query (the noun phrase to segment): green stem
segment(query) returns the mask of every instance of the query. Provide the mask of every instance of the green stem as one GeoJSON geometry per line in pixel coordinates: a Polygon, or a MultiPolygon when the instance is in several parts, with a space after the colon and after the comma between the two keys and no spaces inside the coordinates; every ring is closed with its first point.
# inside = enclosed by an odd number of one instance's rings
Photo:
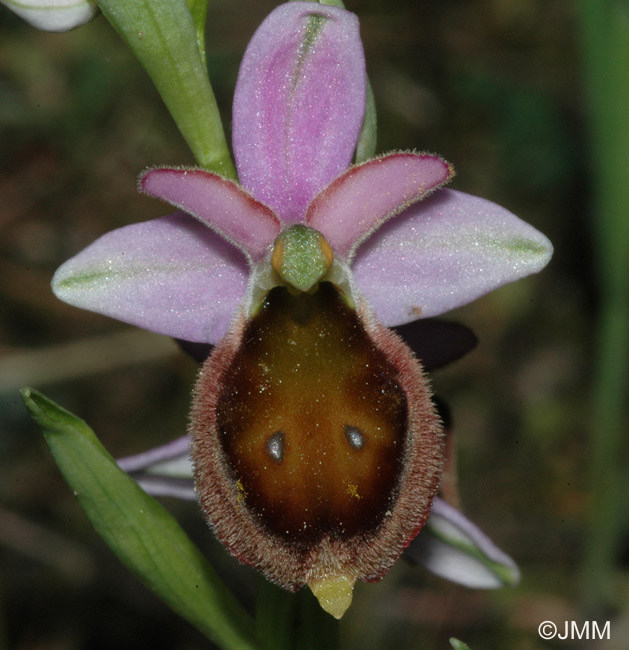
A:
{"type": "Polygon", "coordinates": [[[299,643],[294,647],[300,650],[319,650],[323,648],[327,650],[336,650],[339,646],[339,622],[323,610],[309,588],[303,589],[297,594],[298,604],[297,637],[299,643]]]}
{"type": "Polygon", "coordinates": [[[586,86],[589,100],[591,145],[594,163],[595,210],[593,219],[600,287],[600,310],[592,410],[593,420],[590,465],[591,496],[588,533],[582,570],[583,601],[586,608],[594,612],[610,603],[613,574],[628,500],[621,495],[625,470],[622,457],[626,418],[627,367],[629,363],[629,210],[629,185],[626,180],[626,171],[629,167],[629,27],[629,4],[624,0],[579,0],[586,86]]]}
{"type": "Polygon", "coordinates": [[[263,650],[293,650],[294,646],[296,607],[296,599],[295,595],[280,588],[267,581],[261,574],[258,578],[257,588],[255,617],[256,635],[263,650]]]}
{"type": "Polygon", "coordinates": [[[296,594],[292,594],[275,586],[261,576],[258,581],[258,588],[256,604],[256,635],[263,650],[318,650],[322,648],[334,650],[338,647],[338,635],[339,623],[322,609],[309,589],[304,588],[296,594]]]}

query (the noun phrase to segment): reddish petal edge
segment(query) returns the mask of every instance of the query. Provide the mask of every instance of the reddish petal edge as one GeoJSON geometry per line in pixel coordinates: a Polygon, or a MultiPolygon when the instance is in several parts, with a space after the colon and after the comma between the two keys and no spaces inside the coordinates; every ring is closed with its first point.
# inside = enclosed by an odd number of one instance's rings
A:
{"type": "Polygon", "coordinates": [[[290,591],[295,591],[312,580],[330,572],[339,571],[367,582],[375,582],[382,578],[417,534],[427,520],[442,471],[443,445],[441,424],[430,397],[430,391],[421,366],[399,336],[379,323],[371,314],[364,301],[358,308],[365,327],[374,342],[399,369],[399,379],[407,397],[410,423],[405,452],[405,465],[400,478],[398,495],[390,514],[368,537],[363,534],[346,539],[325,538],[308,550],[291,545],[268,534],[256,516],[242,505],[242,498],[226,464],[216,431],[216,407],[218,403],[222,378],[229,369],[241,342],[246,324],[244,312],[235,322],[230,333],[215,349],[203,368],[194,391],[191,418],[191,423],[203,423],[199,426],[191,425],[192,451],[197,489],[200,501],[217,536],[237,559],[260,570],[267,578],[290,591]]]}
{"type": "Polygon", "coordinates": [[[350,261],[358,247],[383,224],[410,206],[425,198],[453,178],[454,172],[452,165],[440,157],[429,153],[395,152],[370,159],[362,164],[353,166],[334,180],[315,197],[309,206],[305,218],[306,224],[321,232],[338,255],[350,261]]]}
{"type": "Polygon", "coordinates": [[[141,192],[165,201],[199,220],[246,254],[249,260],[255,262],[261,259],[282,228],[281,222],[272,209],[260,202],[235,182],[203,169],[179,167],[160,167],[147,170],[140,176],[138,185],[141,192]]]}

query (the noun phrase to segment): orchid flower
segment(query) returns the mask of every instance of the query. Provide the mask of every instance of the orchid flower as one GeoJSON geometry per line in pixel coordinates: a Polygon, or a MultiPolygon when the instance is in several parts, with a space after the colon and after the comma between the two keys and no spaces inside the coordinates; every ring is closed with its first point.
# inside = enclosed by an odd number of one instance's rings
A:
{"type": "Polygon", "coordinates": [[[0,0],[0,2],[35,27],[42,30],[56,32],[67,31],[84,24],[94,17],[98,9],[96,3],[92,0],[0,0]]]}
{"type": "Polygon", "coordinates": [[[235,90],[232,139],[240,185],[203,169],[158,168],[147,171],[140,179],[141,190],[178,208],[175,214],[110,232],[60,267],[53,280],[54,293],[69,303],[184,340],[217,345],[201,370],[194,392],[190,428],[196,492],[213,530],[233,555],[289,591],[308,585],[326,611],[339,618],[350,604],[355,580],[374,581],[382,577],[424,526],[439,485],[443,459],[442,429],[420,361],[389,327],[443,313],[508,282],[542,269],[553,250],[544,236],[506,210],[486,200],[440,188],[454,175],[451,165],[432,153],[396,152],[351,166],[364,115],[366,88],[365,65],[356,16],[342,9],[308,2],[292,2],[276,8],[259,27],[245,53],[235,90]]]}

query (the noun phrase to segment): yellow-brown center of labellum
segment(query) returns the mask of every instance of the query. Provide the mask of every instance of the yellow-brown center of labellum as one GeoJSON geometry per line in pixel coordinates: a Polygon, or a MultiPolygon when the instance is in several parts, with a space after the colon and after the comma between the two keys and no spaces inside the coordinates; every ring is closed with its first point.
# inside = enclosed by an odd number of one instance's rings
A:
{"type": "Polygon", "coordinates": [[[308,549],[328,535],[357,535],[373,529],[381,522],[397,491],[407,420],[406,397],[395,377],[395,368],[371,342],[354,311],[348,308],[332,285],[324,282],[312,296],[304,293],[293,296],[283,287],[272,290],[258,315],[247,325],[245,336],[249,343],[238,350],[222,381],[222,392],[215,412],[220,444],[247,507],[258,514],[269,533],[308,549]]]}
{"type": "Polygon", "coordinates": [[[399,337],[376,322],[359,299],[358,308],[325,276],[332,263],[332,251],[321,235],[300,225],[296,236],[277,237],[271,262],[282,283],[268,292],[258,309],[246,311],[203,367],[195,392],[191,421],[196,482],[200,500],[218,537],[238,559],[261,570],[270,579],[291,591],[308,584],[326,611],[339,618],[350,604],[355,579],[370,581],[380,579],[423,525],[438,484],[442,460],[441,428],[419,363],[399,337]],[[315,258],[315,269],[308,268],[307,257],[315,258]]]}

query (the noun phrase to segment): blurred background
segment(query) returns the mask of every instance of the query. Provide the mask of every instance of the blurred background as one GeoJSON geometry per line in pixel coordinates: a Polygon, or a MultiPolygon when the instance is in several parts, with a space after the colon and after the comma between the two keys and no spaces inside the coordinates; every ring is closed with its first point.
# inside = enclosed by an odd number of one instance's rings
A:
{"type": "MultiPolygon", "coordinates": [[[[450,404],[458,447],[461,495],[465,513],[518,562],[524,576],[519,586],[490,593],[449,584],[401,561],[378,585],[360,585],[341,631],[348,649],[447,649],[449,635],[464,639],[473,650],[575,648],[627,649],[629,634],[629,539],[627,532],[626,411],[618,410],[627,385],[606,376],[602,346],[625,368],[621,338],[627,335],[622,319],[610,341],[605,335],[609,279],[601,203],[600,148],[592,138],[601,125],[591,91],[597,81],[581,5],[566,0],[348,0],[347,6],[359,15],[379,117],[379,151],[414,148],[438,153],[455,164],[458,174],[452,186],[502,204],[549,236],[557,251],[545,272],[506,287],[447,316],[472,328],[481,342],[466,358],[434,374],[434,388],[450,404]],[[611,641],[542,641],[536,631],[541,621],[611,621],[611,641]]],[[[169,611],[126,571],[95,533],[60,476],[38,430],[27,415],[16,391],[26,384],[37,388],[88,422],[114,456],[125,456],[184,434],[190,390],[198,366],[169,340],[66,305],[54,299],[48,284],[56,267],[109,229],[165,214],[162,204],[136,193],[136,175],[149,165],[194,163],[146,74],[102,17],[69,34],[39,33],[0,6],[0,649],[121,650],[135,648],[190,650],[212,647],[198,632],[169,611]]],[[[266,0],[216,0],[210,3],[207,40],[210,75],[229,130],[231,98],[242,52],[257,25],[277,3],[266,0]]],[[[232,560],[209,533],[195,503],[165,502],[247,604],[253,601],[255,575],[232,560]]]]}

